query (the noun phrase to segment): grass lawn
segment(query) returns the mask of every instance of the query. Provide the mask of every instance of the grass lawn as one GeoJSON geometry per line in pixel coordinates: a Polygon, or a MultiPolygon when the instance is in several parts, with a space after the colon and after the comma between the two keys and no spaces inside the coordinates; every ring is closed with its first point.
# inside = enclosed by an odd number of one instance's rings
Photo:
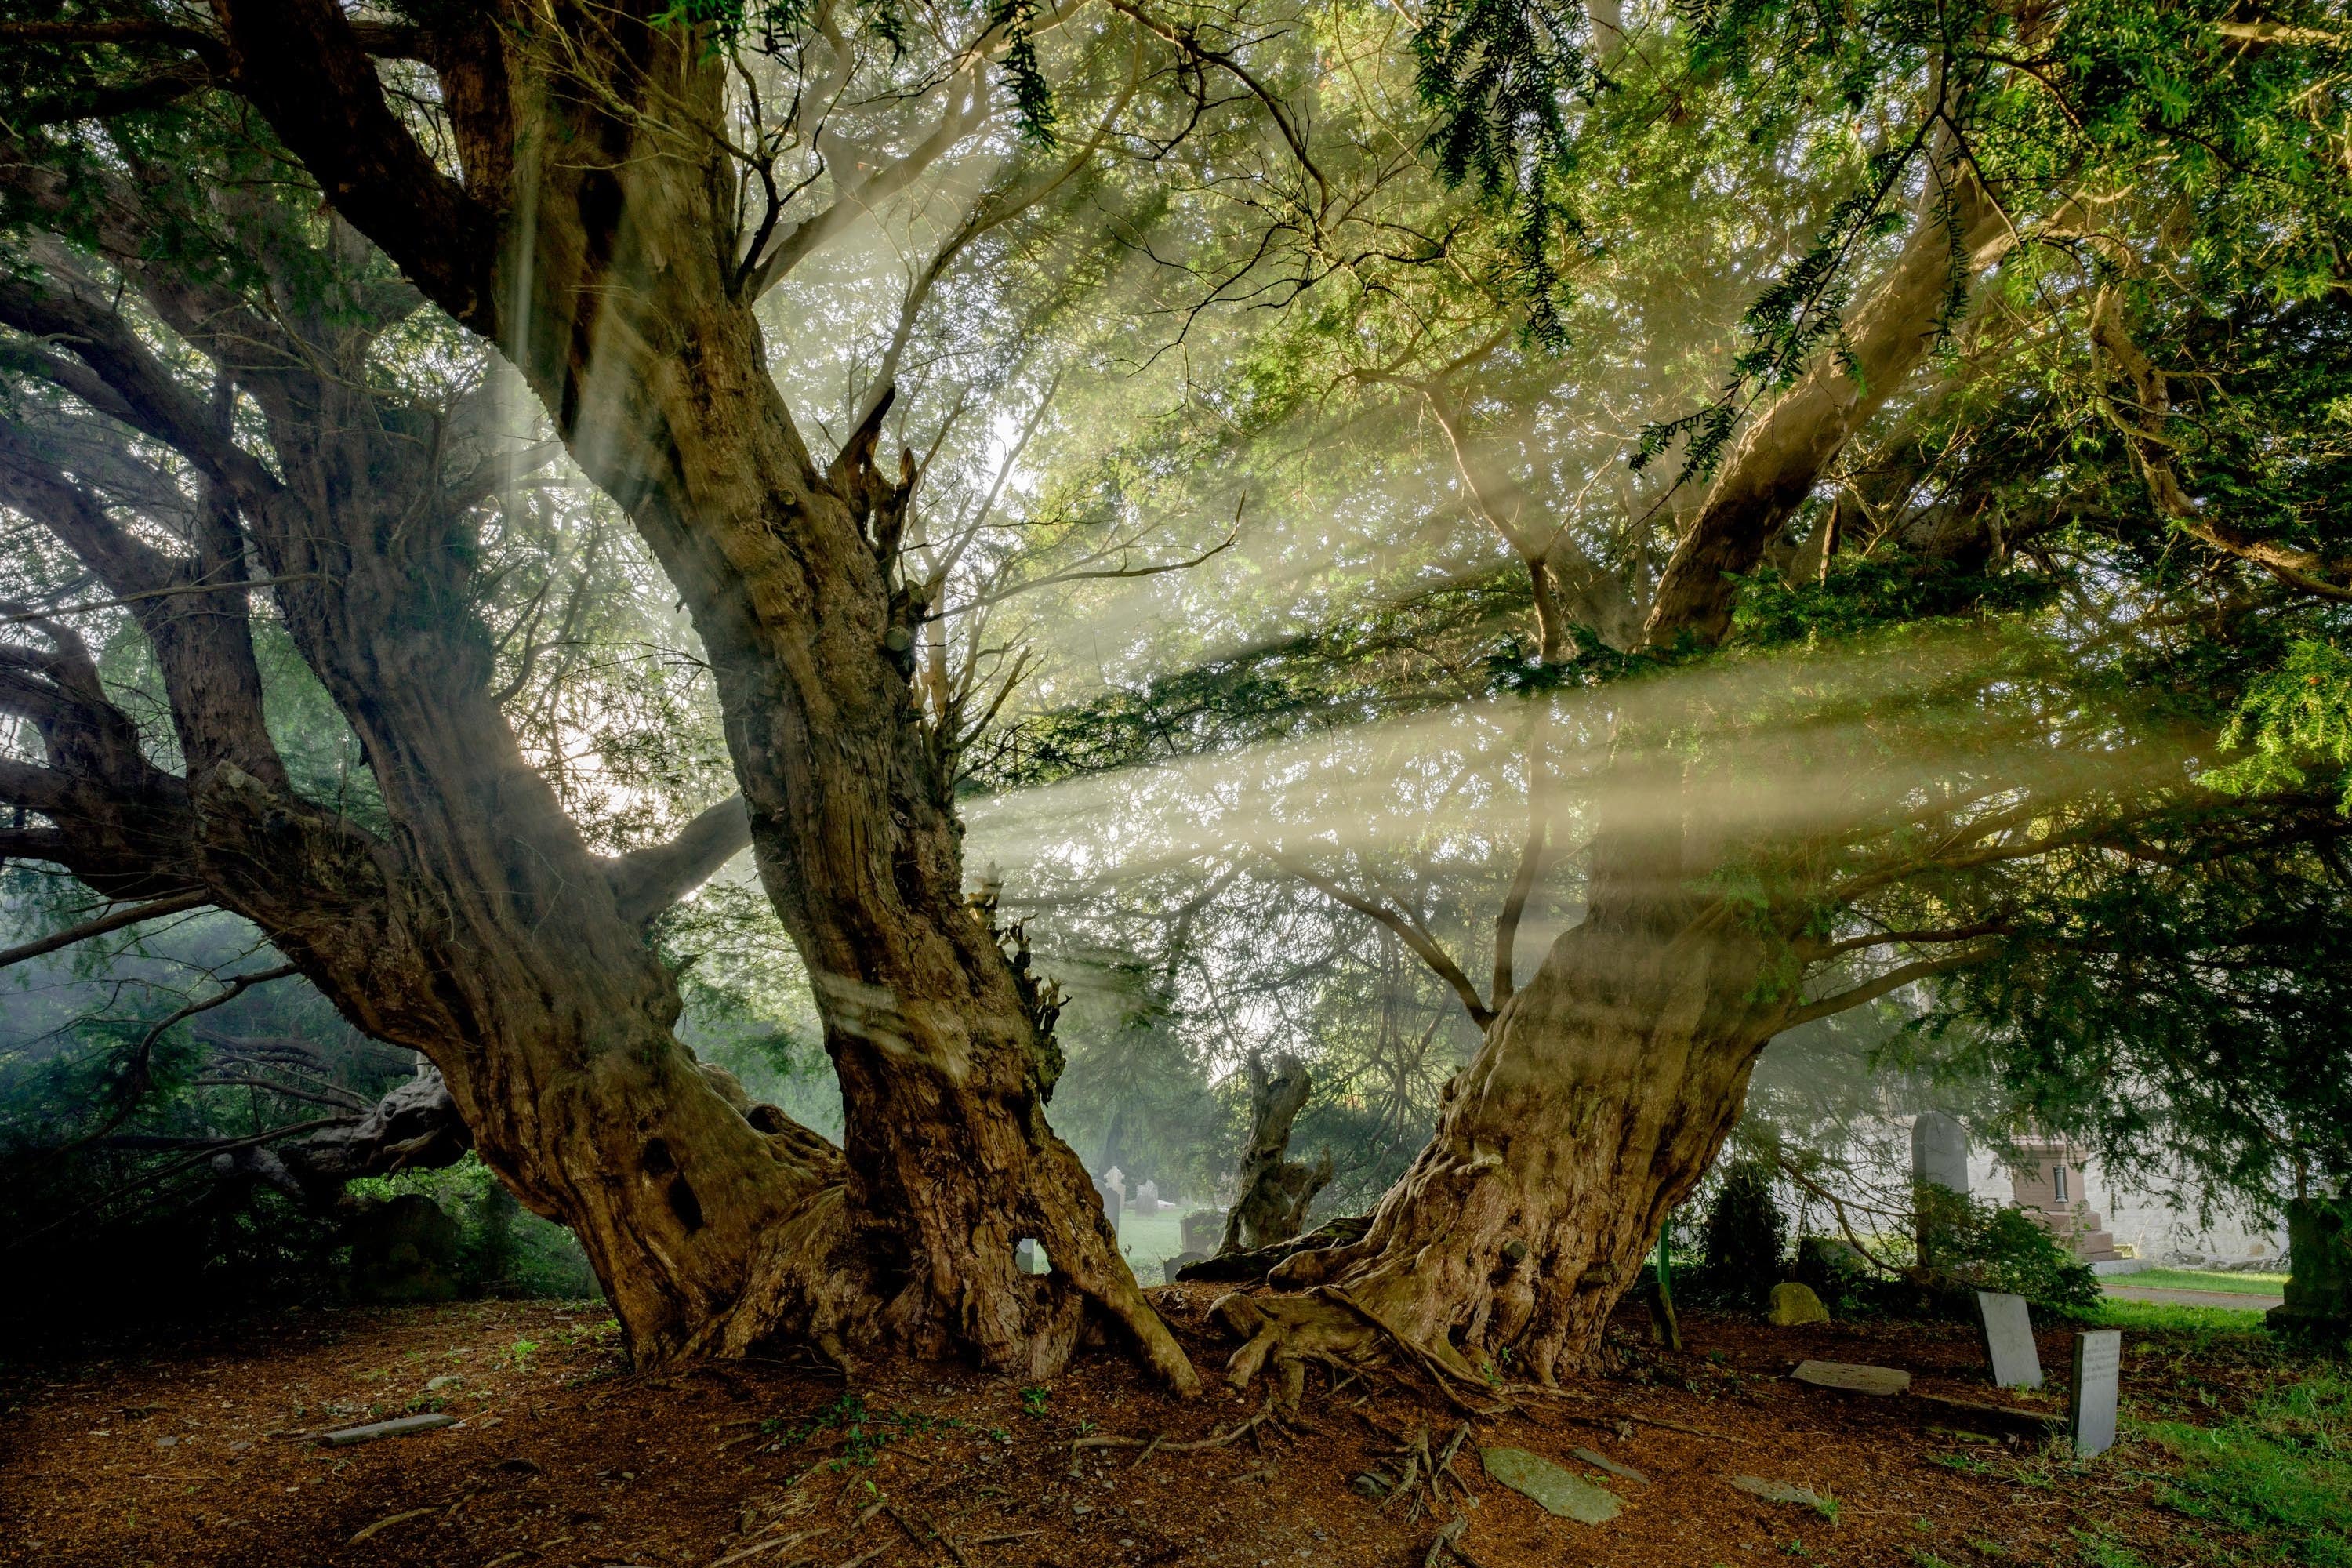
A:
{"type": "Polygon", "coordinates": [[[2288,1277],[2285,1273],[2226,1273],[2169,1268],[2156,1268],[2126,1275],[2108,1277],[2104,1282],[2124,1288],[2200,1290],[2274,1297],[2282,1294],[2288,1277]]]}

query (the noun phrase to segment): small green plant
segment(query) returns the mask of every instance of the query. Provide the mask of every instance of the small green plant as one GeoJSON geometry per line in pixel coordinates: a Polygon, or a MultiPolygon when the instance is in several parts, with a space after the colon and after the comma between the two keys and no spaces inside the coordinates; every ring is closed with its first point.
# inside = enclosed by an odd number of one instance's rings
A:
{"type": "Polygon", "coordinates": [[[899,1437],[961,1426],[955,1419],[936,1417],[922,1413],[893,1410],[876,1414],[869,1412],[861,1396],[846,1392],[803,1421],[794,1422],[778,1416],[760,1422],[761,1433],[774,1436],[780,1447],[794,1447],[824,1431],[832,1430],[842,1433],[842,1454],[826,1464],[835,1473],[849,1468],[871,1468],[878,1460],[881,1451],[899,1437]]]}
{"type": "Polygon", "coordinates": [[[1045,1415],[1050,1394],[1046,1387],[1040,1385],[1030,1385],[1021,1389],[1020,1394],[1024,1414],[1032,1419],[1042,1419],[1045,1415]]]}
{"type": "Polygon", "coordinates": [[[1910,1559],[1916,1568],[1954,1568],[1951,1564],[1934,1552],[1922,1549],[1915,1548],[1910,1550],[1910,1559]]]}
{"type": "Polygon", "coordinates": [[[541,1348],[539,1342],[526,1338],[519,1338],[512,1345],[508,1358],[511,1364],[519,1370],[528,1370],[530,1358],[541,1348]]]}

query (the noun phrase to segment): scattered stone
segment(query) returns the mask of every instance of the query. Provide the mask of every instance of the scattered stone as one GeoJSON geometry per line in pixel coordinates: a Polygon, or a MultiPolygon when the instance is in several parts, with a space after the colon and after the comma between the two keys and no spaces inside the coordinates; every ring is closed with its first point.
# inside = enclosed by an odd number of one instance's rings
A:
{"type": "Polygon", "coordinates": [[[1571,1456],[1582,1462],[1610,1474],[1644,1485],[1649,1484],[1649,1478],[1641,1471],[1585,1447],[1579,1447],[1571,1449],[1571,1456]]]}
{"type": "Polygon", "coordinates": [[[1614,1493],[1580,1479],[1559,1466],[1522,1448],[1498,1447],[1481,1450],[1486,1474],[1502,1485],[1526,1495],[1556,1516],[1596,1525],[1610,1521],[1621,1511],[1622,1504],[1614,1493]]]}
{"type": "Polygon", "coordinates": [[[168,1449],[177,1447],[181,1439],[175,1436],[169,1436],[156,1439],[154,1446],[159,1449],[168,1449]]]}
{"type": "Polygon", "coordinates": [[[2038,1389],[2044,1384],[2032,1331],[2028,1303],[2020,1295],[1979,1291],[1975,1295],[1982,1333],[1995,1384],[2000,1387],[2038,1389]]]}
{"type": "Polygon", "coordinates": [[[1831,1321],[1830,1314],[1815,1292],[1804,1284],[1790,1281],[1773,1285],[1769,1295],[1767,1314],[1768,1321],[1777,1326],[1790,1326],[1831,1321]]]}
{"type": "Polygon", "coordinates": [[[457,1384],[463,1381],[461,1374],[445,1373],[429,1378],[425,1385],[425,1390],[429,1393],[457,1384]]]}
{"type": "Polygon", "coordinates": [[[1904,1393],[1910,1385],[1911,1374],[1900,1370],[1869,1365],[1810,1360],[1800,1363],[1790,1374],[1793,1380],[1814,1386],[1885,1396],[1904,1393]]]}
{"type": "Polygon", "coordinates": [[[1367,1498],[1377,1500],[1383,1499],[1390,1495],[1393,1489],[1388,1478],[1377,1473],[1368,1472],[1355,1476],[1350,1482],[1351,1489],[1367,1498]]]}
{"type": "Polygon", "coordinates": [[[1808,1489],[1750,1475],[1740,1475],[1730,1478],[1730,1484],[1738,1489],[1767,1500],[1780,1503],[1806,1506],[1826,1513],[1831,1512],[1831,1506],[1825,1499],[1808,1489]]]}
{"type": "Polygon", "coordinates": [[[2115,1330],[2078,1331],[2074,1337],[2072,1388],[2068,1424],[2077,1458],[2091,1458],[2113,1446],[2116,1432],[2120,1362],[2120,1331],[2115,1330]]]}
{"type": "Polygon", "coordinates": [[[403,1417],[319,1434],[319,1440],[330,1447],[350,1446],[383,1438],[415,1434],[456,1425],[457,1418],[446,1414],[427,1414],[403,1417]]]}

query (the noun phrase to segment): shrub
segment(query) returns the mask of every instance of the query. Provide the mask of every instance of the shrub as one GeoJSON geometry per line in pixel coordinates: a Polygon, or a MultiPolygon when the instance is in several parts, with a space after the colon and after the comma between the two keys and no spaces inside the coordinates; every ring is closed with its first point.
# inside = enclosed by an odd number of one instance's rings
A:
{"type": "Polygon", "coordinates": [[[2021,1209],[1991,1204],[1930,1184],[1921,1184],[1915,1191],[1915,1204],[1922,1264],[1951,1289],[2000,1291],[2021,1296],[2037,1308],[2062,1313],[2079,1313],[2096,1306],[2104,1297],[2094,1273],[2021,1209]]]}
{"type": "Polygon", "coordinates": [[[1787,1226],[1773,1194],[1773,1178],[1769,1166],[1759,1161],[1742,1160],[1727,1166],[1705,1222],[1701,1289],[1705,1295],[1744,1305],[1759,1305],[1780,1276],[1787,1226]]]}

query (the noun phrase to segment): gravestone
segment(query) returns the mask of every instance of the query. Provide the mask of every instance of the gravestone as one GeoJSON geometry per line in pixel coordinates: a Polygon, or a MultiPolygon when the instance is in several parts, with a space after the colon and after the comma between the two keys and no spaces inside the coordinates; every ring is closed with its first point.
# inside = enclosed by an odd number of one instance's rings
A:
{"type": "Polygon", "coordinates": [[[1927,1111],[1916,1117],[1912,1129],[1912,1166],[1914,1180],[1932,1183],[1963,1194],[1969,1191],[1969,1145],[1966,1127],[1956,1119],[1940,1111],[1927,1111]]]}
{"type": "Polygon", "coordinates": [[[1191,1263],[1204,1260],[1208,1255],[1194,1251],[1185,1251],[1163,1260],[1163,1275],[1165,1282],[1171,1284],[1177,1282],[1181,1269],[1191,1263]]]}
{"type": "Polygon", "coordinates": [[[2352,1332],[2352,1200],[2305,1197],[2290,1201],[2285,1207],[2291,1262],[2283,1304],[2265,1314],[2265,1323],[2273,1331],[2338,1342],[2352,1332]]]}
{"type": "Polygon", "coordinates": [[[1118,1168],[1114,1167],[1094,1182],[1107,1217],[1115,1232],[1120,1225],[1124,1202],[1123,1177],[1118,1168]]]}
{"type": "Polygon", "coordinates": [[[1156,1215],[1161,1205],[1156,1183],[1147,1179],[1137,1187],[1135,1196],[1136,1208],[1139,1215],[1148,1217],[1156,1215]]]}
{"type": "Polygon", "coordinates": [[[1772,1287],[1767,1309],[1767,1321],[1777,1326],[1791,1326],[1831,1321],[1830,1314],[1814,1291],[1802,1283],[1784,1282],[1772,1287]]]}
{"type": "Polygon", "coordinates": [[[1554,1515],[1598,1525],[1614,1518],[1622,1509],[1620,1500],[1610,1490],[1578,1478],[1559,1466],[1521,1448],[1498,1447],[1484,1449],[1481,1456],[1487,1474],[1501,1484],[1530,1498],[1554,1515]]]}
{"type": "Polygon", "coordinates": [[[1187,1252],[1207,1255],[1214,1253],[1222,1244],[1226,1220],[1225,1212],[1213,1209],[1203,1209],[1186,1214],[1181,1222],[1182,1248],[1187,1252]]]}
{"type": "Polygon", "coordinates": [[[2081,1331],[2075,1334],[2068,1426],[2077,1458],[2091,1458],[2113,1446],[2116,1430],[2120,1364],[2120,1331],[2116,1330],[2081,1331]]]}
{"type": "Polygon", "coordinates": [[[1793,1380],[1814,1386],[1885,1396],[1903,1393],[1910,1385],[1911,1374],[1902,1370],[1862,1364],[1807,1360],[1800,1363],[1790,1375],[1793,1380]]]}
{"type": "Polygon", "coordinates": [[[1980,1291],[1975,1293],[1980,1325],[1994,1383],[2000,1387],[2038,1389],[2044,1385],[2026,1300],[2013,1294],[1980,1291]]]}
{"type": "Polygon", "coordinates": [[[1015,1255],[1016,1271],[1024,1275],[1034,1275],[1045,1271],[1040,1260],[1041,1256],[1035,1239],[1023,1237],[1017,1243],[1015,1255]]]}
{"type": "Polygon", "coordinates": [[[352,1289],[362,1300],[390,1304],[450,1300],[459,1294],[463,1241],[459,1224],[422,1194],[404,1194],[365,1209],[351,1225],[352,1289]]]}

